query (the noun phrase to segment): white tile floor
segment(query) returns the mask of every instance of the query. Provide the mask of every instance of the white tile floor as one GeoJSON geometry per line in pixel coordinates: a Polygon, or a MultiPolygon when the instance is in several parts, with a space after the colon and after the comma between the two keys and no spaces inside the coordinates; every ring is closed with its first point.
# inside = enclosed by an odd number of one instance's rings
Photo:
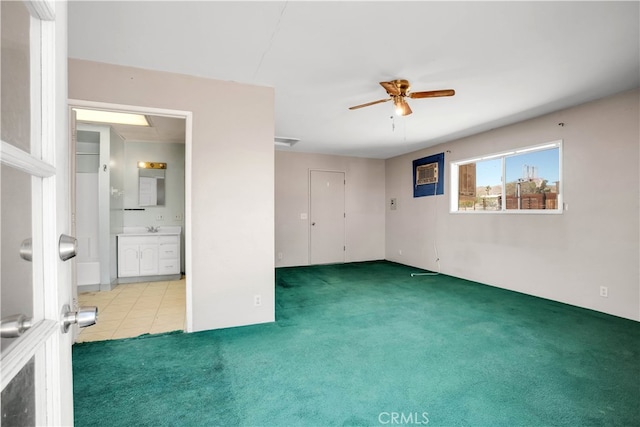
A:
{"type": "Polygon", "coordinates": [[[186,311],[185,288],[184,276],[182,280],[125,284],[118,285],[112,291],[79,293],[78,298],[80,306],[98,306],[98,321],[95,325],[82,329],[76,342],[85,342],[134,337],[144,334],[184,330],[186,311]]]}

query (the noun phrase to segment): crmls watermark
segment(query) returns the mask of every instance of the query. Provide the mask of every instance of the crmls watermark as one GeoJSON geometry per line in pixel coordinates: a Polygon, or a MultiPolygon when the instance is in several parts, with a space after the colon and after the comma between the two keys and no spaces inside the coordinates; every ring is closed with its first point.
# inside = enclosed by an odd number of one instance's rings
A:
{"type": "Polygon", "coordinates": [[[428,412],[411,412],[407,413],[403,412],[381,412],[378,416],[378,423],[385,425],[425,425],[429,423],[428,412]]]}

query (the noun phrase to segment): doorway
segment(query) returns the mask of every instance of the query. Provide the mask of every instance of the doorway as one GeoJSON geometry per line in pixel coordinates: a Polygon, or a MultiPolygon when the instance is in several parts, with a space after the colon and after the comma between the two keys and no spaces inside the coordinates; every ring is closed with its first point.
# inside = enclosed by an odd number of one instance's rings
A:
{"type": "Polygon", "coordinates": [[[344,263],[346,249],[345,242],[345,172],[332,171],[310,170],[310,265],[321,264],[344,263]]]}
{"type": "Polygon", "coordinates": [[[121,163],[124,140],[114,133],[108,124],[100,125],[77,123],[76,127],[75,182],[75,202],[74,216],[75,230],[74,235],[78,241],[78,253],[74,261],[76,282],[79,288],[85,290],[110,290],[117,278],[112,272],[111,264],[116,262],[115,255],[111,249],[111,231],[122,227],[120,211],[116,197],[112,197],[109,190],[118,175],[110,165],[112,159],[121,163]],[[112,146],[118,156],[112,156],[112,146]]]}
{"type": "MultiPolygon", "coordinates": [[[[80,132],[76,133],[74,129],[85,130],[89,127],[107,127],[115,137],[123,140],[121,152],[114,157],[99,160],[99,173],[112,172],[117,176],[98,191],[107,193],[106,197],[110,202],[109,212],[108,249],[110,255],[108,283],[86,288],[86,283],[74,281],[74,292],[76,299],[87,305],[94,297],[104,306],[111,303],[111,309],[115,309],[116,297],[131,302],[137,299],[137,306],[129,306],[130,316],[147,317],[147,322],[135,322],[140,333],[163,332],[147,324],[152,310],[158,310],[159,299],[166,293],[174,298],[181,294],[183,321],[179,329],[192,331],[191,303],[190,252],[191,238],[190,230],[191,146],[191,112],[73,100],[69,100],[69,107],[75,118],[74,110],[81,109],[144,115],[149,123],[148,129],[132,128],[116,123],[97,123],[84,120],[76,122],[72,120],[72,136],[79,135],[73,143],[77,147],[81,146],[80,132]],[[179,244],[161,245],[170,237],[158,234],[160,248],[171,248],[180,261],[180,271],[169,276],[159,274],[169,265],[160,256],[158,277],[118,278],[117,236],[138,228],[142,230],[154,229],[178,231],[179,244]],[[166,201],[155,206],[140,206],[138,190],[138,162],[164,163],[166,167],[166,201]]],[[[108,335],[108,329],[112,332],[111,338],[127,337],[121,332],[116,334],[113,328],[116,322],[125,322],[123,318],[114,317],[108,308],[100,317],[101,322],[82,332],[87,334],[108,335]]],[[[75,167],[79,165],[78,156],[74,155],[71,160],[72,166],[72,182],[79,183],[75,178],[80,171],[75,167]]],[[[81,213],[77,206],[84,204],[79,187],[71,190],[78,195],[74,205],[74,212],[81,213]]],[[[92,248],[83,236],[79,236],[80,247],[84,241],[87,247],[92,248]]],[[[74,227],[80,232],[75,221],[82,219],[77,215],[74,219],[74,227]]],[[[80,278],[82,271],[78,268],[74,279],[80,278]]],[[[173,310],[174,315],[180,312],[174,305],[173,310]]]]}

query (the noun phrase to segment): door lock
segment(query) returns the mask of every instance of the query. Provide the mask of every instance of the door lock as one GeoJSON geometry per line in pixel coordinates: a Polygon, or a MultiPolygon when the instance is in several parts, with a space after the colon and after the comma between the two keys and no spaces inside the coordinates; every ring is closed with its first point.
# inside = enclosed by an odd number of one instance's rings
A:
{"type": "Polygon", "coordinates": [[[65,304],[62,309],[62,323],[61,327],[63,333],[68,332],[69,328],[72,324],[78,324],[79,327],[82,328],[94,325],[98,319],[98,307],[92,306],[80,307],[77,312],[72,312],[69,305],[65,304]]]}

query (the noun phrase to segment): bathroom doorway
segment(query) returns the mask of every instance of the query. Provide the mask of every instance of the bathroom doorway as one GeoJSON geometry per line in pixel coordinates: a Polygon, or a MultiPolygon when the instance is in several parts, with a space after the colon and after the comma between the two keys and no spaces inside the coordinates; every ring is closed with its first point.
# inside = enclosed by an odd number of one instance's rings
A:
{"type": "Polygon", "coordinates": [[[73,227],[79,246],[74,275],[74,298],[82,304],[98,305],[101,315],[97,325],[82,331],[79,341],[128,337],[146,333],[166,332],[168,328],[191,331],[191,284],[189,272],[190,260],[191,116],[190,112],[69,100],[71,122],[72,148],[71,158],[73,227]],[[159,270],[151,276],[121,277],[118,273],[118,236],[131,231],[161,230],[154,236],[166,253],[173,251],[179,265],[179,271],[166,270],[176,263],[155,254],[159,270]],[[163,164],[164,201],[151,206],[140,202],[138,162],[163,164]],[[79,110],[84,110],[142,115],[148,124],[139,126],[78,115],[79,110]],[[169,232],[176,234],[176,244],[162,246],[162,241],[170,239],[169,232]],[[182,322],[176,321],[182,315],[182,322]]]}

